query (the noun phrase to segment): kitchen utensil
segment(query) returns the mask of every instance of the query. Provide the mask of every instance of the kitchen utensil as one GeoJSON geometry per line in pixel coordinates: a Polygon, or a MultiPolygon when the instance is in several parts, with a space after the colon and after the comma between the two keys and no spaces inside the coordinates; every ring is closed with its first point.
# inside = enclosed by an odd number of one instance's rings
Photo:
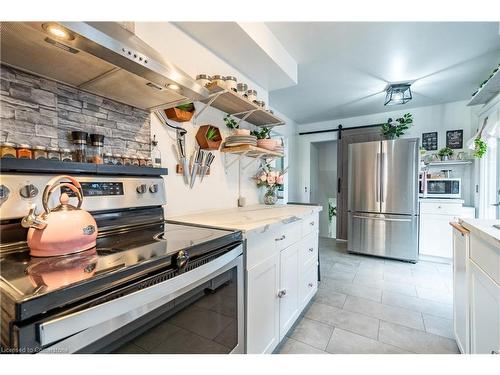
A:
{"type": "Polygon", "coordinates": [[[203,159],[204,155],[204,151],[199,148],[198,148],[195,155],[193,165],[191,170],[191,174],[190,187],[191,189],[194,185],[194,183],[203,159]]]}
{"type": "Polygon", "coordinates": [[[42,198],[44,212],[38,215],[35,214],[35,204],[31,207],[28,215],[22,219],[22,227],[29,228],[27,240],[31,255],[43,257],[65,255],[87,250],[96,246],[97,231],[97,225],[92,215],[80,208],[83,202],[83,192],[80,183],[71,176],[64,175],[55,177],[46,184],[42,198]],[[55,190],[63,187],[73,191],[78,199],[77,207],[69,204],[69,196],[66,192],[62,192],[60,198],[60,205],[51,209],[48,204],[50,196],[55,190]],[[65,182],[57,184],[60,180],[70,180],[71,183],[65,182]]]}
{"type": "Polygon", "coordinates": [[[206,157],[204,165],[202,166],[201,173],[201,178],[200,182],[202,182],[209,168],[215,157],[215,155],[211,152],[209,152],[206,157]]]}
{"type": "Polygon", "coordinates": [[[179,159],[180,163],[183,167],[183,175],[185,184],[189,184],[189,163],[186,157],[185,140],[185,131],[182,131],[178,129],[176,131],[177,140],[177,144],[179,152],[179,159]]]}

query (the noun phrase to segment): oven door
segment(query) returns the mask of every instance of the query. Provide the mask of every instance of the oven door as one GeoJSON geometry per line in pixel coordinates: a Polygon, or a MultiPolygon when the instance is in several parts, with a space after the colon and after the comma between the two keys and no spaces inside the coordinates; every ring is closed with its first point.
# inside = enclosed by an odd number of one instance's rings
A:
{"type": "Polygon", "coordinates": [[[166,354],[189,353],[244,353],[244,304],[242,245],[238,244],[235,248],[211,261],[180,275],[137,291],[95,306],[50,320],[32,324],[39,342],[43,348],[42,353],[94,353],[98,352],[127,353],[155,353],[166,354]]]}

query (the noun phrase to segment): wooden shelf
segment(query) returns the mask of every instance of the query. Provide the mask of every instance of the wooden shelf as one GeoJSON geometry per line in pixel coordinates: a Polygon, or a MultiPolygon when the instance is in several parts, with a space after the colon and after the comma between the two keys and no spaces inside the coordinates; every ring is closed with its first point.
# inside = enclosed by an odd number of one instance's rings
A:
{"type": "Polygon", "coordinates": [[[488,102],[498,94],[500,93],[500,68],[487,82],[471,99],[467,105],[467,106],[471,106],[481,104],[485,104],[488,102]]]}
{"type": "Polygon", "coordinates": [[[240,145],[242,146],[227,147],[223,147],[220,151],[225,153],[236,154],[243,154],[246,156],[256,158],[267,158],[284,157],[283,153],[278,152],[265,149],[250,145],[240,145]]]}
{"type": "MultiPolygon", "coordinates": [[[[201,102],[218,109],[235,117],[242,121],[246,121],[257,126],[266,126],[271,127],[285,124],[285,122],[278,117],[253,103],[231,90],[227,90],[213,83],[206,86],[210,93],[209,97],[201,102]]],[[[197,117],[205,110],[203,109],[194,115],[197,117]]]]}

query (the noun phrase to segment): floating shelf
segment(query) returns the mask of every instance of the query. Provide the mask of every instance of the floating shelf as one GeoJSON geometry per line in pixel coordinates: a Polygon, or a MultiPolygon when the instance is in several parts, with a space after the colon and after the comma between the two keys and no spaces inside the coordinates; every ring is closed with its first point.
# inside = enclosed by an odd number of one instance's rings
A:
{"type": "Polygon", "coordinates": [[[201,102],[207,106],[195,114],[195,118],[199,117],[204,110],[210,106],[216,108],[237,118],[241,121],[246,121],[257,126],[266,126],[270,127],[282,125],[286,123],[278,117],[244,98],[242,96],[231,90],[227,90],[213,83],[206,86],[210,93],[209,97],[201,102]]]}
{"type": "Polygon", "coordinates": [[[427,166],[441,166],[460,165],[467,165],[472,164],[472,161],[470,160],[452,160],[448,161],[437,161],[428,163],[427,166]]]}
{"type": "Polygon", "coordinates": [[[479,89],[477,93],[472,97],[467,106],[471,106],[481,104],[485,104],[488,102],[498,94],[500,93],[500,68],[486,83],[483,87],[479,89]]]}
{"type": "Polygon", "coordinates": [[[229,162],[225,161],[225,169],[229,168],[233,164],[240,160],[244,157],[252,158],[252,160],[242,167],[243,171],[255,162],[259,160],[268,159],[280,158],[284,156],[284,154],[279,152],[272,151],[254,146],[250,145],[242,145],[240,146],[228,147],[224,147],[220,150],[222,153],[229,154],[237,155],[238,156],[229,162]]]}

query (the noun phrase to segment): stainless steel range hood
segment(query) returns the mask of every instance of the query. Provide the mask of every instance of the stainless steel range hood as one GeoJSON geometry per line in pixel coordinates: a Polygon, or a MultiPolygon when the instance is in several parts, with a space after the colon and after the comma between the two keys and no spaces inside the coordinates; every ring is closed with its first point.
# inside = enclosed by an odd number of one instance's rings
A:
{"type": "Polygon", "coordinates": [[[190,100],[201,100],[208,96],[208,90],[198,84],[188,75],[170,63],[164,60],[162,56],[139,38],[116,22],[0,22],[1,62],[7,65],[67,84],[89,92],[140,108],[152,110],[171,107],[190,100]]]}

